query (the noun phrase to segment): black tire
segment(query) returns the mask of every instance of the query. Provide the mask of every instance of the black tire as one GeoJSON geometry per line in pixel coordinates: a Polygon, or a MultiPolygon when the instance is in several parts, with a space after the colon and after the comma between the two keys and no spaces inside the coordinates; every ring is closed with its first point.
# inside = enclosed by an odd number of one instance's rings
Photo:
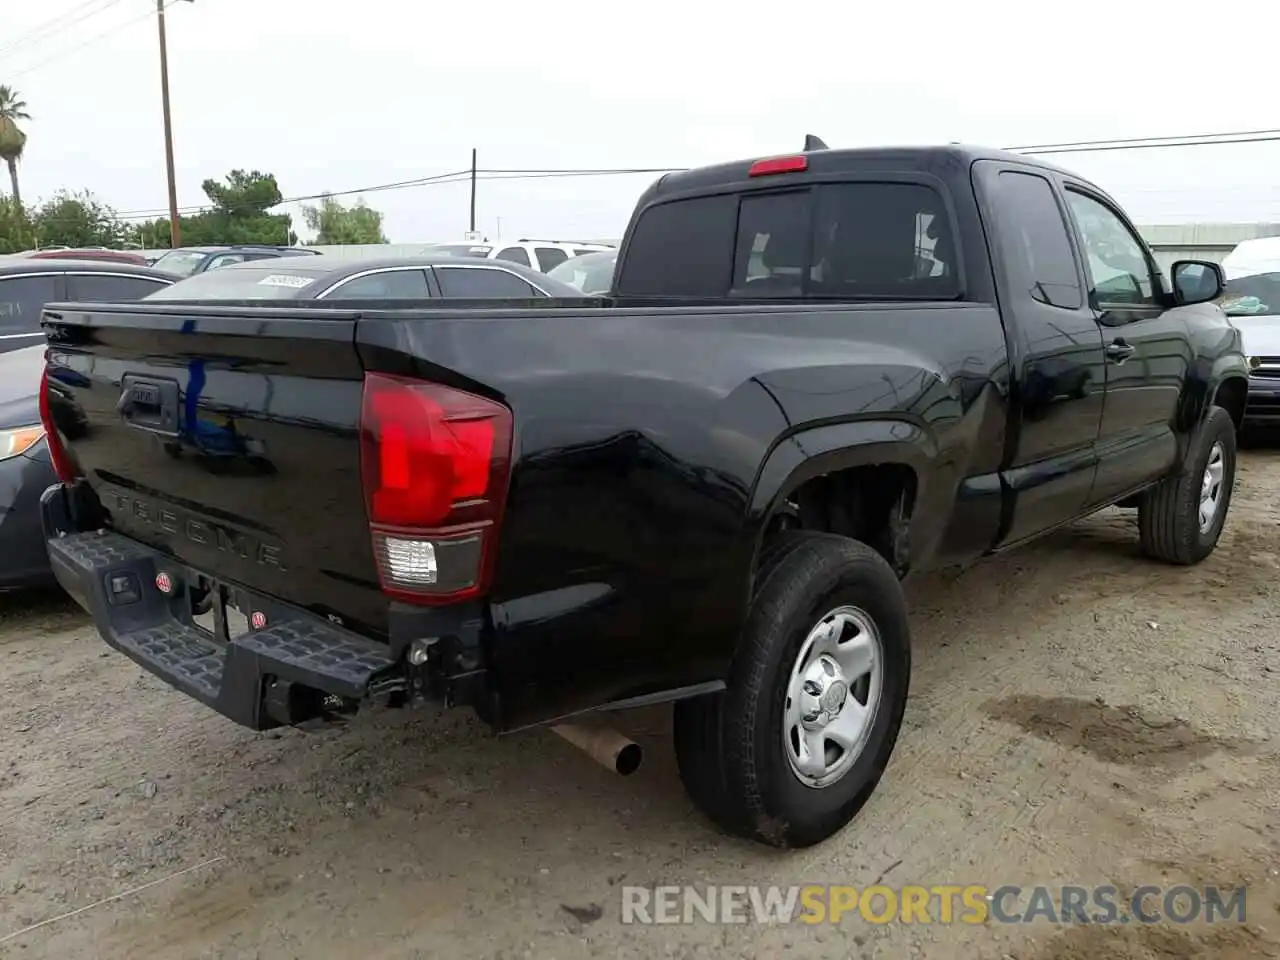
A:
{"type": "Polygon", "coordinates": [[[1229,412],[1223,408],[1214,406],[1191,438],[1182,468],[1142,495],[1138,510],[1140,544],[1142,552],[1150,558],[1179,565],[1193,565],[1205,559],[1216,547],[1228,513],[1236,472],[1236,429],[1229,412]],[[1212,523],[1203,531],[1200,526],[1199,511],[1202,483],[1212,450],[1220,443],[1222,451],[1223,472],[1218,503],[1212,523]]]}
{"type": "Polygon", "coordinates": [[[910,642],[905,600],[897,577],[887,562],[867,545],[840,536],[802,531],[783,533],[765,548],[750,610],[724,692],[676,703],[674,722],[675,750],[681,777],[694,803],[724,830],[777,847],[799,848],[823,841],[848,824],[868,800],[883,774],[900,730],[909,688],[910,642]],[[859,608],[875,624],[883,657],[880,701],[864,748],[843,776],[824,788],[808,786],[791,769],[782,735],[787,685],[802,643],[826,613],[845,604],[859,608]]]}

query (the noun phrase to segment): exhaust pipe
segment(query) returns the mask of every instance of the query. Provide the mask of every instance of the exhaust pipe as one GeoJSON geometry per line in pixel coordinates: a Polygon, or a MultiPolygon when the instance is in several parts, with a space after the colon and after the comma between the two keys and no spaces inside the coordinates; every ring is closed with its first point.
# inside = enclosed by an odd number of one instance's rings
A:
{"type": "Polygon", "coordinates": [[[576,724],[558,724],[551,727],[552,731],[585,753],[603,766],[622,776],[627,776],[638,770],[642,760],[642,750],[639,745],[615,730],[604,727],[588,727],[576,724]]]}

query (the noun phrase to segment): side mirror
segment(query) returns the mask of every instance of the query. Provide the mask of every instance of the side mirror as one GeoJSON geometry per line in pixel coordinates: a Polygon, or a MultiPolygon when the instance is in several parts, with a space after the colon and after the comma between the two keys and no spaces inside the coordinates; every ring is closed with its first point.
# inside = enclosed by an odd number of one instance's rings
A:
{"type": "Polygon", "coordinates": [[[1174,300],[1177,306],[1183,306],[1209,302],[1218,298],[1225,290],[1225,280],[1221,267],[1216,263],[1205,261],[1182,260],[1174,263],[1171,270],[1174,300]]]}

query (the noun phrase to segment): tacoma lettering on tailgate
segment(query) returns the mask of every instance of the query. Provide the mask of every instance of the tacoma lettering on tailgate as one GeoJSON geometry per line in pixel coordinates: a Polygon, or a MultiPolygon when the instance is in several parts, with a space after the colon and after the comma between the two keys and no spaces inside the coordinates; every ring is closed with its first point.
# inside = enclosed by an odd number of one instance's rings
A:
{"type": "Polygon", "coordinates": [[[281,546],[258,535],[168,504],[115,488],[103,486],[100,490],[103,503],[112,513],[115,526],[125,532],[132,529],[144,534],[147,529],[158,530],[203,546],[285,572],[281,546]]]}

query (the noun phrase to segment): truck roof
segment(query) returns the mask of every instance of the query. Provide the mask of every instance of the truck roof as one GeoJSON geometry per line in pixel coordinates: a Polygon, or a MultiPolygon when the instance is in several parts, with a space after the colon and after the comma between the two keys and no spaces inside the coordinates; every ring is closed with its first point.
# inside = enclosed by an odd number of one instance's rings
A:
{"type": "MultiPolygon", "coordinates": [[[[884,147],[781,152],[772,156],[806,156],[809,174],[839,173],[855,167],[862,172],[882,162],[886,169],[895,171],[914,170],[924,171],[958,164],[966,167],[978,160],[1002,160],[1040,167],[1061,174],[1070,172],[1034,157],[991,148],[957,144],[928,146],[884,147]]],[[[645,200],[651,200],[659,196],[691,190],[699,190],[746,182],[751,166],[764,157],[746,159],[665,174],[651,188],[645,200]]]]}

